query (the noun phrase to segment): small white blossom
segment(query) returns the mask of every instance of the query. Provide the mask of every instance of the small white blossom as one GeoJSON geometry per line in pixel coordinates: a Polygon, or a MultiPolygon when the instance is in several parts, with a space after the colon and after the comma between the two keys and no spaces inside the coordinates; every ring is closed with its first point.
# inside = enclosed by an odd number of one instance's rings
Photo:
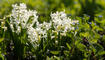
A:
{"type": "Polygon", "coordinates": [[[31,42],[35,42],[36,40],[36,43],[39,39],[39,37],[37,32],[33,27],[29,27],[27,32],[28,34],[29,39],[30,37],[31,42]]]}
{"type": "Polygon", "coordinates": [[[5,26],[1,28],[5,29],[3,30],[6,31],[7,29],[7,27],[5,26]]]}

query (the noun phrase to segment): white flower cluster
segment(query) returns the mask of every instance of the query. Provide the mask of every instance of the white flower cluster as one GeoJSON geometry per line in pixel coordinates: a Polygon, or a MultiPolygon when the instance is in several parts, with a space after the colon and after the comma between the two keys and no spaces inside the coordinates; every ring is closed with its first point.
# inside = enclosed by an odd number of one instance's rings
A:
{"type": "Polygon", "coordinates": [[[64,33],[71,30],[74,30],[74,27],[72,25],[73,23],[77,23],[78,21],[77,22],[73,21],[69,18],[67,16],[65,13],[66,12],[58,12],[51,14],[52,21],[55,29],[55,31],[58,31],[56,32],[60,31],[64,33]]]}
{"type": "Polygon", "coordinates": [[[12,30],[12,32],[16,32],[17,34],[21,33],[22,28],[23,29],[27,29],[28,38],[29,38],[31,42],[37,42],[39,37],[37,32],[36,29],[33,28],[32,26],[33,26],[36,21],[37,23],[37,17],[38,19],[37,12],[36,11],[28,10],[27,9],[26,4],[22,3],[18,6],[17,4],[11,6],[13,7],[12,13],[10,19],[10,26],[12,30]]]}
{"type": "Polygon", "coordinates": [[[10,20],[10,25],[12,29],[13,32],[20,33],[21,31],[21,29],[23,29],[29,26],[30,25],[32,26],[35,22],[36,21],[37,21],[38,16],[36,16],[37,12],[35,11],[33,11],[29,10],[28,12],[26,5],[23,3],[21,3],[19,7],[17,4],[11,6],[13,7],[13,8],[10,20]],[[34,17],[33,18],[30,24],[28,24],[27,24],[30,17],[34,17]],[[13,28],[16,27],[15,29],[13,28]]]}
{"type": "Polygon", "coordinates": [[[37,31],[41,38],[46,38],[47,36],[47,32],[51,27],[51,21],[50,23],[44,22],[40,24],[39,25],[39,21],[36,25],[38,25],[36,27],[36,31],[37,31]]]}
{"type": "MultiPolygon", "coordinates": [[[[47,22],[39,23],[38,20],[37,12],[35,11],[29,10],[28,12],[26,5],[23,3],[21,3],[20,6],[17,6],[17,4],[11,6],[13,6],[12,14],[10,20],[10,24],[12,31],[17,33],[21,33],[21,29],[27,29],[28,38],[32,41],[30,42],[38,42],[38,40],[40,40],[42,38],[46,38],[47,36],[47,32],[53,25],[54,29],[55,30],[51,30],[54,31],[59,32],[60,31],[64,33],[68,32],[66,31],[74,30],[74,27],[72,25],[73,23],[77,23],[79,21],[73,21],[69,18],[67,16],[65,13],[66,12],[58,12],[51,14],[51,18],[52,18],[49,23],[47,22]],[[35,24],[35,27],[32,26],[35,24]]],[[[53,35],[52,37],[54,37],[53,35]]]]}
{"type": "Polygon", "coordinates": [[[39,37],[37,32],[36,29],[32,28],[34,27],[29,27],[28,32],[27,32],[29,36],[27,37],[30,38],[31,42],[34,42],[35,40],[39,41],[38,40],[39,37]]]}

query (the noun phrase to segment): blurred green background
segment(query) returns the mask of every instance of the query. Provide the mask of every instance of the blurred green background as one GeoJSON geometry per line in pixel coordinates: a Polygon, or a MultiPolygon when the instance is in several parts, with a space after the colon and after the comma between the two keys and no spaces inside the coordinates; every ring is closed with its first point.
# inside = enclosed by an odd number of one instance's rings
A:
{"type": "Polygon", "coordinates": [[[40,15],[39,19],[42,20],[44,20],[48,21],[49,19],[50,14],[51,12],[60,11],[64,11],[64,9],[66,13],[70,16],[84,16],[82,15],[86,14],[90,16],[90,20],[94,20],[95,15],[96,16],[103,17],[105,16],[105,10],[104,12],[105,8],[105,0],[0,0],[0,18],[2,18],[6,15],[7,15],[11,13],[12,7],[11,5],[17,3],[17,4],[20,3],[26,3],[26,5],[27,5],[29,9],[33,9],[37,10],[39,15],[40,15]],[[47,20],[46,19],[47,17],[47,20]]]}

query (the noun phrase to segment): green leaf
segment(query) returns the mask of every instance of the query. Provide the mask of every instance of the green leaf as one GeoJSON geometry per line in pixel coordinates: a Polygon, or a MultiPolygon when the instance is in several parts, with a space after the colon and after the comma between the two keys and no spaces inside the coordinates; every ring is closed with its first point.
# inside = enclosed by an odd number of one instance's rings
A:
{"type": "Polygon", "coordinates": [[[86,46],[80,43],[78,43],[77,48],[81,51],[86,51],[85,48],[86,50],[86,46]]]}
{"type": "Polygon", "coordinates": [[[89,37],[89,32],[84,32],[86,33],[80,33],[80,36],[87,37],[89,37]]]}
{"type": "Polygon", "coordinates": [[[70,52],[68,51],[63,51],[66,56],[69,56],[70,52]]]}
{"type": "Polygon", "coordinates": [[[2,42],[4,39],[5,38],[0,38],[0,42],[2,42]]]}
{"type": "Polygon", "coordinates": [[[67,42],[66,44],[69,49],[70,51],[71,49],[71,48],[69,44],[67,42]]]}
{"type": "Polygon", "coordinates": [[[51,51],[49,52],[55,55],[59,54],[61,52],[59,51],[51,51]]]}
{"type": "Polygon", "coordinates": [[[60,60],[60,57],[55,56],[53,57],[57,60],[60,60]]]}
{"type": "Polygon", "coordinates": [[[93,39],[89,42],[92,43],[97,43],[97,39],[93,39]]]}
{"type": "Polygon", "coordinates": [[[0,56],[0,60],[4,60],[4,57],[1,53],[0,56]]]}
{"type": "Polygon", "coordinates": [[[105,51],[101,51],[97,53],[99,54],[97,55],[101,55],[101,56],[105,54],[105,51]]]}
{"type": "Polygon", "coordinates": [[[50,60],[51,59],[47,56],[46,60],[50,60]]]}

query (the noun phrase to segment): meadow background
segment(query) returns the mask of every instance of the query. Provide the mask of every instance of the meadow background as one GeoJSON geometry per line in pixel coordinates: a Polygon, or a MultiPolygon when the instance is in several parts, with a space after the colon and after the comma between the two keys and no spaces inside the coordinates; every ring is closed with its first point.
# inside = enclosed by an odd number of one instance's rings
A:
{"type": "Polygon", "coordinates": [[[105,58],[105,0],[0,0],[0,60],[104,60],[105,58]],[[22,36],[19,36],[12,32],[9,26],[9,25],[8,21],[10,17],[8,16],[11,14],[13,7],[12,9],[12,4],[17,4],[21,3],[25,3],[26,4],[28,9],[34,10],[35,9],[38,13],[39,19],[38,17],[39,22],[44,22],[42,21],[50,22],[48,21],[52,18],[50,16],[51,12],[53,13],[57,11],[64,11],[65,9],[65,12],[69,18],[70,18],[73,20],[77,20],[79,21],[77,25],[75,26],[75,30],[66,33],[66,36],[61,36],[60,33],[57,35],[56,34],[54,35],[58,38],[51,39],[50,34],[51,33],[49,30],[48,34],[49,34],[45,42],[42,38],[40,43],[38,47],[34,48],[32,44],[28,41],[27,40],[26,34],[24,34],[25,30],[23,32],[21,35],[22,36]],[[4,24],[7,28],[7,30],[4,29],[4,24]],[[28,45],[26,44],[27,42],[28,44],[28,45]],[[76,36],[75,34],[76,31],[76,36]],[[59,42],[56,42],[57,41],[59,42]]]}

